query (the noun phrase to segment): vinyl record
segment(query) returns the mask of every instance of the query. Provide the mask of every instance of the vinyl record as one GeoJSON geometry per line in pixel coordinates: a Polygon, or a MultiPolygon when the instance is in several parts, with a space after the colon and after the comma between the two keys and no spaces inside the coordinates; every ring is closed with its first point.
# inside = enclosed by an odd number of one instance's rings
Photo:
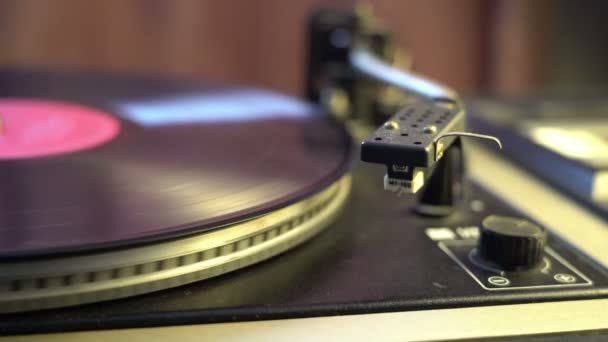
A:
{"type": "Polygon", "coordinates": [[[322,190],[345,174],[350,160],[351,141],[345,129],[309,104],[272,92],[252,88],[216,87],[192,81],[162,80],[111,74],[39,71],[10,71],[0,71],[0,257],[25,257],[83,252],[170,239],[206,231],[249,219],[296,202],[322,190]]]}

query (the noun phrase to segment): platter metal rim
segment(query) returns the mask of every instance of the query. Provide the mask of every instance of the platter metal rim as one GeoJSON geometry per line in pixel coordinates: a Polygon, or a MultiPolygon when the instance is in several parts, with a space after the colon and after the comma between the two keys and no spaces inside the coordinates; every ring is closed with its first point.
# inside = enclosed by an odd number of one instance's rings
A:
{"type": "Polygon", "coordinates": [[[0,261],[0,313],[8,313],[61,307],[121,298],[170,288],[221,275],[267,259],[286,251],[311,238],[328,226],[343,208],[351,187],[351,176],[347,174],[322,191],[296,203],[267,214],[211,231],[197,235],[150,245],[120,250],[51,258],[13,261],[0,261]]]}

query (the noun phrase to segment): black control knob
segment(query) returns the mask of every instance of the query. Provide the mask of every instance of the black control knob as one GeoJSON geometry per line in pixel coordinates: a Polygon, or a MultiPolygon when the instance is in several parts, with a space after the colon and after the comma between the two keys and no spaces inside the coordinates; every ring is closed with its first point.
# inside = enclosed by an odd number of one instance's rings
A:
{"type": "Polygon", "coordinates": [[[538,265],[542,259],[543,255],[543,251],[547,238],[547,234],[543,228],[529,221],[519,218],[492,215],[486,217],[482,222],[477,251],[479,257],[484,261],[508,271],[529,269],[538,265]]]}

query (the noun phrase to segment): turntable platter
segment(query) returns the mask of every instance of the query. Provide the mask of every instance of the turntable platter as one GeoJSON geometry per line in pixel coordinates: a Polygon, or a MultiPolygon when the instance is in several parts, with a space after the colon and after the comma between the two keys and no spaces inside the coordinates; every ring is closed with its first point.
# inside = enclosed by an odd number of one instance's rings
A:
{"type": "Polygon", "coordinates": [[[43,71],[2,71],[0,75],[0,217],[0,258],[66,254],[120,247],[186,236],[255,217],[286,206],[319,192],[342,177],[349,165],[351,142],[346,130],[310,105],[276,93],[251,88],[215,87],[192,81],[161,80],[120,75],[72,73],[43,71]]]}

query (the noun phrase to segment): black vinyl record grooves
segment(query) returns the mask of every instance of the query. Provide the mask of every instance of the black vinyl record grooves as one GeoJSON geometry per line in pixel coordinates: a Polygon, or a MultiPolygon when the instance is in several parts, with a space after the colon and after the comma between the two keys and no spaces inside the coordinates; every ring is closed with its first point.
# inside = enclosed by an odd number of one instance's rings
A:
{"type": "Polygon", "coordinates": [[[0,73],[0,258],[27,257],[91,251],[169,239],[206,231],[254,217],[288,205],[320,191],[344,175],[349,165],[351,142],[344,128],[306,103],[276,93],[250,88],[214,87],[192,81],[161,80],[108,74],[8,70],[0,73]],[[62,107],[66,112],[97,111],[107,125],[117,122],[115,135],[110,131],[96,142],[82,141],[80,146],[71,146],[75,140],[87,140],[87,129],[95,131],[100,127],[96,121],[77,122],[84,117],[80,113],[62,114],[62,107]],[[15,112],[26,113],[31,109],[47,116],[45,108],[57,115],[38,128],[15,133],[19,125],[28,125],[23,115],[11,113],[15,107],[15,112]],[[51,137],[29,145],[32,133],[34,141],[40,135],[51,137]],[[10,142],[11,134],[20,135],[19,142],[10,142]]]}

